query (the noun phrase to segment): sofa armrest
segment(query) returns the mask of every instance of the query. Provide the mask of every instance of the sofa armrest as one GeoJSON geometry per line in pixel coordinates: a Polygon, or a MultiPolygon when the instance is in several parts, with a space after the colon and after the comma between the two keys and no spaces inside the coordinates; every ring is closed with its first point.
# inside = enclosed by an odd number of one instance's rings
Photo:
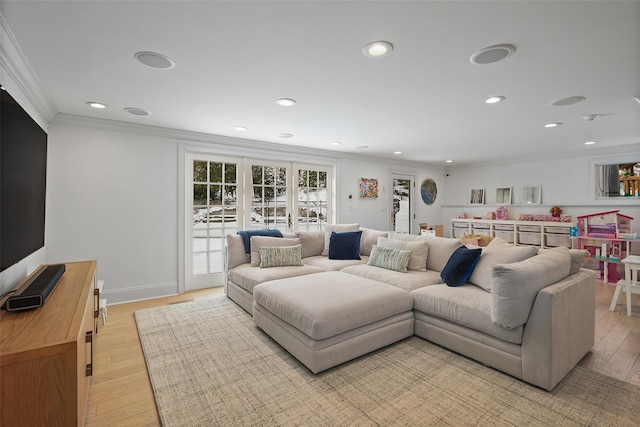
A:
{"type": "Polygon", "coordinates": [[[522,349],[523,377],[525,381],[549,390],[553,389],[593,346],[595,338],[595,271],[582,269],[560,281],[541,290],[537,295],[524,330],[522,349]]]}

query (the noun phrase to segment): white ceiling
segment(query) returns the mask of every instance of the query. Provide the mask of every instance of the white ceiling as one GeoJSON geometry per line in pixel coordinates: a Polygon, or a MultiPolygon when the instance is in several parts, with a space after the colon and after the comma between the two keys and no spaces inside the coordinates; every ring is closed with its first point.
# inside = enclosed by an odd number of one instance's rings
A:
{"type": "Polygon", "coordinates": [[[633,97],[640,97],[640,1],[441,1],[335,1],[331,2],[285,1],[4,1],[0,5],[3,17],[57,112],[261,141],[439,164],[450,158],[457,165],[498,160],[524,159],[557,153],[563,155],[606,149],[640,148],[640,105],[633,97]],[[503,42],[515,45],[515,55],[491,65],[473,65],[469,58],[477,50],[503,42]],[[175,67],[168,70],[151,69],[133,58],[137,51],[159,52],[175,60],[175,67]],[[364,44],[383,39],[395,45],[392,53],[384,58],[370,59],[361,54],[364,44]],[[553,107],[550,102],[576,94],[587,99],[573,106],[553,107]],[[126,106],[147,109],[152,114],[142,118],[123,111],[126,106]],[[298,104],[290,109],[275,105],[276,98],[294,98],[298,104]],[[502,103],[487,106],[482,100],[494,94],[507,97],[502,103]],[[103,112],[87,107],[87,100],[109,104],[103,112]],[[550,130],[542,125],[562,121],[563,125],[550,130]],[[595,121],[585,121],[583,115],[601,114],[595,121]],[[277,136],[282,132],[296,135],[288,140],[277,136]],[[594,146],[584,146],[585,141],[598,141],[594,146]],[[241,124],[248,131],[233,130],[241,124]]]}

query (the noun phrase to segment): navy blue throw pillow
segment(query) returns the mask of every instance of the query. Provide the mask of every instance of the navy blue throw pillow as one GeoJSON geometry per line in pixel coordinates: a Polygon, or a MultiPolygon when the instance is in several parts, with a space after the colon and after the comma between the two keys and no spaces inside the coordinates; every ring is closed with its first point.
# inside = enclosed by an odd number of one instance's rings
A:
{"type": "Polygon", "coordinates": [[[329,244],[328,257],[330,259],[343,260],[360,260],[360,245],[362,230],[357,231],[335,233],[335,231],[331,233],[329,244]]]}
{"type": "Polygon", "coordinates": [[[481,256],[482,248],[470,249],[464,246],[461,246],[453,252],[442,271],[441,276],[442,280],[450,287],[456,287],[465,283],[472,273],[481,256]]]}

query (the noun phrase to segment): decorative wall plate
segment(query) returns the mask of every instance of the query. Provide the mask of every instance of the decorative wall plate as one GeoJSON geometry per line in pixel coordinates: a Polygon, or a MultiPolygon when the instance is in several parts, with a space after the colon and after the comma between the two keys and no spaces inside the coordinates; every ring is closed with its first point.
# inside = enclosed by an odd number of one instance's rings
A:
{"type": "Polygon", "coordinates": [[[421,186],[420,191],[422,199],[425,204],[430,205],[434,203],[436,199],[437,195],[437,186],[435,181],[431,178],[427,178],[423,180],[421,186]]]}

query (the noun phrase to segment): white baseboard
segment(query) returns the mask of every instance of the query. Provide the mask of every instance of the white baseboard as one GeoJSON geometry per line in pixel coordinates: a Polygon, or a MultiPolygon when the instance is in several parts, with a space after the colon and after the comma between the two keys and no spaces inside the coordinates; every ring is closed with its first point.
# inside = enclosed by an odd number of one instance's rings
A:
{"type": "Polygon", "coordinates": [[[105,290],[103,294],[103,298],[106,298],[108,305],[124,303],[157,298],[175,295],[179,294],[177,282],[169,282],[167,283],[162,283],[145,285],[141,286],[116,289],[105,290]]]}

